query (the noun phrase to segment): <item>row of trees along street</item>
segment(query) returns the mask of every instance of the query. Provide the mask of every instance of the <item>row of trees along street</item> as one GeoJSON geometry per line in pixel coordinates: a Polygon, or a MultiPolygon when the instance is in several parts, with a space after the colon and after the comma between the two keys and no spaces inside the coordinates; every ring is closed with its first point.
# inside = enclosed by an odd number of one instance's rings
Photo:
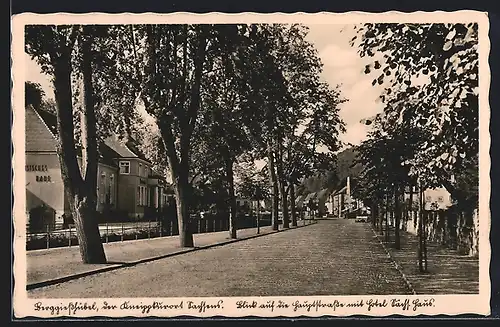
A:
{"type": "Polygon", "coordinates": [[[426,271],[426,222],[422,196],[422,192],[428,188],[445,187],[452,197],[453,205],[445,214],[449,220],[458,213],[463,220],[458,223],[458,236],[471,247],[473,217],[478,207],[478,153],[479,149],[478,98],[478,25],[472,24],[366,24],[358,28],[358,33],[351,41],[351,45],[357,48],[361,57],[372,57],[372,63],[365,67],[365,73],[373,75],[373,85],[384,87],[380,97],[384,107],[384,112],[365,122],[373,127],[368,139],[358,147],[359,161],[364,166],[356,191],[373,209],[373,223],[381,228],[385,219],[385,233],[388,238],[387,220],[389,215],[394,215],[394,248],[399,249],[402,218],[418,213],[419,257],[419,266],[422,271],[426,271]],[[409,201],[403,206],[405,189],[410,194],[409,201]],[[414,200],[419,204],[415,208],[414,200]]]}
{"type": "Polygon", "coordinates": [[[338,115],[339,105],[346,100],[341,97],[340,90],[320,81],[322,65],[315,48],[306,40],[307,28],[300,25],[241,24],[235,25],[47,25],[27,26],[25,30],[25,50],[52,79],[55,97],[55,112],[57,116],[57,149],[63,179],[76,229],[83,263],[106,263],[106,257],[99,234],[95,211],[98,155],[100,140],[111,133],[135,136],[143,145],[142,149],[158,170],[172,178],[177,210],[180,246],[193,247],[193,238],[188,216],[196,207],[197,193],[212,198],[212,204],[226,209],[230,216],[230,238],[237,238],[236,193],[256,199],[266,198],[266,192],[270,190],[273,229],[278,229],[278,209],[281,201],[284,228],[298,224],[293,204],[288,214],[288,200],[295,198],[295,187],[302,178],[329,166],[335,160],[331,154],[340,148],[339,134],[344,132],[344,126],[338,115]],[[252,169],[257,159],[267,163],[264,170],[252,169]],[[83,168],[78,166],[77,148],[81,148],[83,168]],[[138,108],[143,108],[151,119],[147,119],[139,114],[138,108]],[[318,151],[319,147],[330,151],[318,151]]]}

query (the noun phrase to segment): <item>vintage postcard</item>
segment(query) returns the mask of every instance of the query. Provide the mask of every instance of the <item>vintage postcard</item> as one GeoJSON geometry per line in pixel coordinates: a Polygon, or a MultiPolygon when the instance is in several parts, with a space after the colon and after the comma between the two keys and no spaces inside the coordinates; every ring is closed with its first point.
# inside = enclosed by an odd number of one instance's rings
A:
{"type": "Polygon", "coordinates": [[[179,13],[165,14],[21,14],[12,17],[12,37],[14,209],[14,313],[16,317],[241,317],[400,316],[490,314],[490,222],[489,91],[490,87],[488,17],[485,12],[459,11],[455,12],[268,14],[179,13]]]}

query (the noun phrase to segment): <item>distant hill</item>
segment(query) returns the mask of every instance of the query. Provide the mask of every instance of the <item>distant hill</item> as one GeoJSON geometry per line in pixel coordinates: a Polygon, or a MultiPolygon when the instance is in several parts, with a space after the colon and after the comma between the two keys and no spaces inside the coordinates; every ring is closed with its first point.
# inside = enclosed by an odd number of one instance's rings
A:
{"type": "Polygon", "coordinates": [[[352,178],[356,178],[361,172],[364,167],[360,164],[355,162],[356,158],[358,154],[356,147],[351,147],[341,152],[337,155],[336,172],[339,180],[344,180],[347,176],[351,176],[352,178]]]}
{"type": "Polygon", "coordinates": [[[358,152],[356,147],[351,147],[337,154],[337,161],[335,165],[335,169],[324,174],[313,176],[305,179],[302,184],[299,185],[297,189],[297,195],[305,195],[309,193],[319,191],[324,188],[333,189],[337,189],[346,184],[346,179],[349,175],[351,178],[351,183],[354,183],[356,179],[362,171],[363,167],[362,165],[355,162],[358,152]]]}

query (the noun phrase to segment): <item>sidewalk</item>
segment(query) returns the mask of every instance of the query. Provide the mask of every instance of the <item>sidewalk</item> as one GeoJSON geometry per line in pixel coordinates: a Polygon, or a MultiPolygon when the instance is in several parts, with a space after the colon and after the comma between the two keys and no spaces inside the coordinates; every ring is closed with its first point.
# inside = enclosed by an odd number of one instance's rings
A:
{"type": "MultiPolygon", "coordinates": [[[[242,240],[284,231],[280,225],[278,231],[273,231],[271,226],[260,227],[260,234],[257,234],[257,228],[251,228],[237,230],[237,239],[230,239],[227,231],[209,233],[193,234],[195,248],[180,248],[178,236],[172,236],[149,239],[136,240],[103,244],[108,262],[107,264],[82,264],[78,246],[63,248],[57,248],[27,251],[27,288],[30,289],[58,283],[88,275],[120,268],[166,257],[239,241],[242,240]]],[[[290,229],[304,227],[304,221],[298,221],[298,227],[291,227],[290,229]]],[[[312,223],[307,221],[306,226],[312,223]]]]}
{"type": "Polygon", "coordinates": [[[385,244],[385,237],[378,231],[374,231],[378,237],[380,242],[384,244],[386,250],[397,264],[400,271],[417,294],[477,294],[479,291],[479,261],[477,257],[476,258],[459,254],[455,251],[434,242],[427,242],[428,273],[422,273],[419,271],[418,258],[418,237],[405,231],[400,231],[401,241],[401,249],[397,250],[393,248],[394,236],[394,229],[390,227],[390,242],[385,244]]]}

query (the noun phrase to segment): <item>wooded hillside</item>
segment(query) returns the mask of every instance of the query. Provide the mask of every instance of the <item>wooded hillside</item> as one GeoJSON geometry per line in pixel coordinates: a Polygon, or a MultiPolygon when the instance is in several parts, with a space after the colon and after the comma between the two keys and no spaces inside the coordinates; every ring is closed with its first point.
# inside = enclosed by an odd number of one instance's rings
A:
{"type": "Polygon", "coordinates": [[[356,158],[358,154],[356,147],[346,148],[344,151],[338,153],[336,157],[336,161],[334,165],[334,170],[312,176],[304,179],[298,188],[298,195],[305,195],[311,192],[317,192],[324,188],[335,189],[339,188],[343,184],[345,184],[346,176],[350,176],[352,180],[355,180],[362,170],[363,166],[359,163],[356,163],[356,158]]]}

